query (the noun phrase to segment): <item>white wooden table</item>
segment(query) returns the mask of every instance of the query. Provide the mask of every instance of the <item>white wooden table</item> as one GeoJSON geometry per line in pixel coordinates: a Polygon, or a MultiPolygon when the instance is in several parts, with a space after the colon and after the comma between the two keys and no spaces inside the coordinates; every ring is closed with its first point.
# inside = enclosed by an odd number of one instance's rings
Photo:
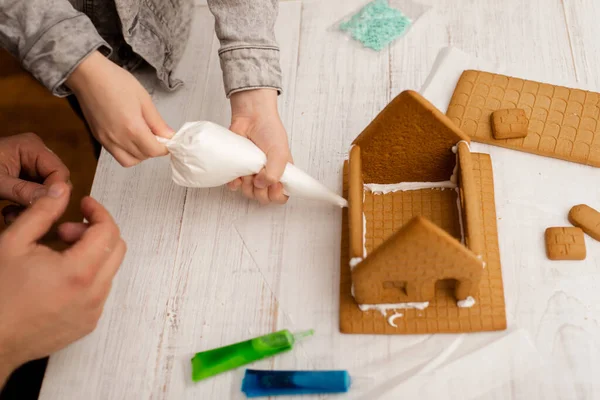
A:
{"type": "MultiPolygon", "coordinates": [[[[316,329],[316,336],[296,346],[293,352],[252,365],[257,368],[300,369],[348,369],[357,379],[355,390],[345,398],[418,398],[600,399],[600,244],[587,239],[588,258],[585,262],[557,263],[544,259],[543,232],[546,226],[567,224],[568,206],[584,201],[600,206],[600,170],[491,147],[477,147],[493,154],[501,252],[509,325],[507,332],[465,335],[389,336],[340,335],[338,328],[340,210],[292,200],[284,207],[259,207],[224,189],[188,190],[172,185],[167,158],[152,160],[132,169],[123,169],[105,152],[101,157],[92,194],[110,210],[120,225],[130,249],[117,277],[96,332],[51,357],[40,399],[238,399],[243,368],[193,385],[189,360],[195,352],[232,343],[280,329],[316,329]],[[580,197],[570,196],[580,187],[588,188],[580,197]]],[[[279,104],[296,164],[329,186],[341,191],[341,164],[354,137],[400,90],[421,88],[441,47],[452,45],[486,60],[524,67],[551,82],[576,81],[590,89],[600,91],[599,3],[593,0],[508,0],[504,1],[422,0],[432,7],[404,39],[380,53],[365,50],[328,30],[334,22],[361,5],[361,1],[282,1],[277,28],[285,88],[279,104]]],[[[212,17],[205,6],[197,5],[192,38],[178,72],[188,85],[172,95],[160,90],[150,74],[140,74],[166,121],[177,129],[184,121],[207,119],[227,126],[230,112],[223,91],[212,17]]]]}

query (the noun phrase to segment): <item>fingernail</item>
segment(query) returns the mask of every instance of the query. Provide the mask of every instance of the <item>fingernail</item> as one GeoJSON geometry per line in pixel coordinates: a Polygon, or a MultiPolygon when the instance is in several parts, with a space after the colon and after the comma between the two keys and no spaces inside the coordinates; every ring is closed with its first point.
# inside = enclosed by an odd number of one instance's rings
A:
{"type": "Polygon", "coordinates": [[[39,188],[35,190],[32,195],[31,202],[32,202],[42,197],[47,195],[48,192],[47,189],[43,188],[39,188]]]}
{"type": "Polygon", "coordinates": [[[57,198],[61,197],[64,192],[64,186],[60,184],[54,184],[49,188],[48,192],[48,196],[53,198],[57,198]]]}

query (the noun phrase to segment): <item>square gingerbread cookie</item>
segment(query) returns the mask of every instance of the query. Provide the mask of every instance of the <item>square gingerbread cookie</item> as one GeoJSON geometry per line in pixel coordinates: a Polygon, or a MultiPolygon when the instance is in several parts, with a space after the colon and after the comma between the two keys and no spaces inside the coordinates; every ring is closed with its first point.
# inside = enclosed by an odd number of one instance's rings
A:
{"type": "Polygon", "coordinates": [[[502,109],[495,111],[491,114],[492,126],[493,135],[495,139],[510,139],[526,137],[528,132],[528,119],[524,110],[515,108],[516,109],[502,109]]]}
{"type": "Polygon", "coordinates": [[[546,229],[545,236],[547,256],[551,260],[584,260],[586,257],[586,249],[583,230],[576,227],[552,227],[546,229]]]}

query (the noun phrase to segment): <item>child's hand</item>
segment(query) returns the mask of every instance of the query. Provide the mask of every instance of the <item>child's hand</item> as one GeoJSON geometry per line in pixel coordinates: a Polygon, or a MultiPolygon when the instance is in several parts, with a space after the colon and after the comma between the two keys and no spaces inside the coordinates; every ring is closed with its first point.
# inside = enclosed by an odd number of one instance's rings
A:
{"type": "Polygon", "coordinates": [[[155,107],[150,96],[133,75],[105,58],[101,53],[95,51],[79,65],[65,83],[73,90],[80,103],[84,114],[93,134],[123,167],[131,167],[148,158],[166,155],[168,152],[165,146],[157,141],[155,136],[170,138],[174,133],[166,124],[155,107]]]}
{"type": "Polygon", "coordinates": [[[231,96],[232,118],[230,130],[240,135],[248,138],[258,146],[267,156],[267,164],[257,175],[241,177],[229,183],[228,187],[232,190],[237,190],[241,187],[243,194],[250,199],[255,199],[262,204],[273,202],[280,204],[287,202],[287,197],[283,193],[283,187],[279,182],[287,163],[292,161],[285,129],[278,114],[277,105],[277,91],[270,89],[258,89],[235,93],[231,96]]]}

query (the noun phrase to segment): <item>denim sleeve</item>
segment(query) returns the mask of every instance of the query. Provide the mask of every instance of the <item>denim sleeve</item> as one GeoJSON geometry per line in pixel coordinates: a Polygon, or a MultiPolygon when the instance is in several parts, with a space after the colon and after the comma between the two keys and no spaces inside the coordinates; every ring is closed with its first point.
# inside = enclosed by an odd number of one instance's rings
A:
{"type": "Polygon", "coordinates": [[[215,30],[220,42],[219,54],[225,89],[227,97],[236,92],[258,88],[274,88],[281,94],[281,70],[279,60],[279,48],[275,38],[274,27],[278,12],[278,0],[208,0],[208,5],[215,18],[215,30]]]}
{"type": "Polygon", "coordinates": [[[54,94],[58,96],[65,96],[71,93],[64,83],[76,67],[93,51],[100,50],[107,56],[111,51],[110,47],[100,36],[87,16],[75,10],[68,0],[1,0],[0,5],[0,45],[14,55],[28,71],[54,94]]]}

